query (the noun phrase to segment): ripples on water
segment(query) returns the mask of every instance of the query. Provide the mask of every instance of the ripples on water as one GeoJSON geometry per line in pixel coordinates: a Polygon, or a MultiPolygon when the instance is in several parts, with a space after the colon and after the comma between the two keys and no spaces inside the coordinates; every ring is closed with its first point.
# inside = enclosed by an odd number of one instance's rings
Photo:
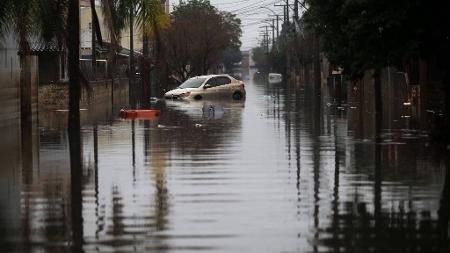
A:
{"type": "Polygon", "coordinates": [[[386,130],[383,145],[374,145],[369,136],[360,135],[358,126],[346,112],[327,105],[326,97],[317,103],[307,91],[291,87],[250,83],[247,87],[248,97],[244,102],[210,101],[186,103],[175,101],[163,105],[160,119],[152,121],[133,121],[116,119],[102,123],[84,125],[82,131],[83,168],[81,214],[72,213],[71,183],[67,133],[62,129],[35,126],[22,132],[15,127],[7,128],[1,153],[0,224],[0,252],[62,252],[70,249],[75,237],[81,236],[83,252],[387,252],[449,252],[449,228],[450,182],[445,155],[431,144],[425,134],[401,130],[386,130]],[[72,226],[72,220],[82,218],[82,227],[72,226]],[[28,137],[20,145],[20,135],[28,137]]]}

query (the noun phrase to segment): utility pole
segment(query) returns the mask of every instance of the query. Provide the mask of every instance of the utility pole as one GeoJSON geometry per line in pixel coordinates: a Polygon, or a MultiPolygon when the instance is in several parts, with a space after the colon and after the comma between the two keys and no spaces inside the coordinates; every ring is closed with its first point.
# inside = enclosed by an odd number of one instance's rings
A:
{"type": "MultiPolygon", "coordinates": [[[[279,49],[279,43],[280,31],[279,26],[280,16],[282,15],[270,15],[268,16],[272,16],[276,17],[276,39],[277,37],[276,42],[276,47],[278,51],[279,49]]],[[[275,26],[273,24],[273,26],[275,30],[275,26]]]]}
{"type": "Polygon", "coordinates": [[[268,16],[272,16],[276,17],[276,25],[277,39],[279,36],[279,23],[280,15],[270,15],[268,16]]]}
{"type": "Polygon", "coordinates": [[[275,21],[276,20],[272,19],[272,50],[274,50],[275,44],[275,27],[274,25],[275,21]]]}
{"type": "Polygon", "coordinates": [[[95,0],[90,0],[91,10],[91,56],[91,66],[94,80],[95,78],[96,80],[96,24],[95,17],[96,13],[95,6],[95,0]]]}
{"type": "Polygon", "coordinates": [[[294,0],[294,23],[298,23],[299,19],[299,0],[294,0]]]}
{"type": "Polygon", "coordinates": [[[265,33],[261,35],[263,35],[263,40],[264,52],[265,50],[268,55],[269,51],[269,41],[268,34],[265,33]]]}
{"type": "MultiPolygon", "coordinates": [[[[289,17],[288,17],[289,15],[287,11],[286,12],[286,8],[288,8],[289,7],[285,4],[274,4],[274,6],[279,7],[283,7],[283,19],[285,23],[286,21],[289,22],[289,17]]],[[[276,16],[277,16],[278,19],[278,15],[273,15],[276,16]]]]}
{"type": "MultiPolygon", "coordinates": [[[[266,52],[267,53],[269,52],[268,47],[269,49],[268,43],[269,45],[269,40],[268,36],[269,38],[267,31],[262,31],[260,34],[260,36],[263,36],[262,46],[266,52]]],[[[265,28],[263,27],[265,26],[261,27],[261,28],[265,28]]]]}
{"type": "Polygon", "coordinates": [[[286,58],[285,73],[288,79],[290,76],[291,62],[290,58],[291,58],[290,46],[288,46],[289,38],[291,32],[289,22],[290,24],[289,11],[289,0],[286,0],[286,3],[285,4],[273,5],[276,6],[283,6],[285,10],[284,15],[284,22],[286,25],[282,28],[286,28],[284,39],[285,37],[285,41],[286,58]]]}
{"type": "Polygon", "coordinates": [[[289,11],[289,0],[286,0],[286,8],[287,22],[289,23],[290,22],[289,11]]]}
{"type": "Polygon", "coordinates": [[[276,42],[275,35],[275,19],[266,19],[268,20],[264,20],[263,22],[268,24],[272,31],[272,50],[276,49],[275,48],[275,40],[276,42]]]}

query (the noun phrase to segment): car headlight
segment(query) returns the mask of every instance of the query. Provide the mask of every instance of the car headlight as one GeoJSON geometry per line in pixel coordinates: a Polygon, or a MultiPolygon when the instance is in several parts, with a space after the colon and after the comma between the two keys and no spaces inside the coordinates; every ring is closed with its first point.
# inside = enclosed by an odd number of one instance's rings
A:
{"type": "Polygon", "coordinates": [[[186,97],[188,97],[191,93],[192,92],[188,92],[178,95],[183,98],[186,97]]]}

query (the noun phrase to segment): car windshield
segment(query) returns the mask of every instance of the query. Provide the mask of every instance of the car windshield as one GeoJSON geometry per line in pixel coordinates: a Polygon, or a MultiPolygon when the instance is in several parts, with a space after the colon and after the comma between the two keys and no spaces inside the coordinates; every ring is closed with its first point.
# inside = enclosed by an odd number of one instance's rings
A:
{"type": "Polygon", "coordinates": [[[201,86],[206,79],[207,78],[192,78],[187,80],[182,84],[177,88],[183,89],[186,88],[197,88],[201,86]]]}

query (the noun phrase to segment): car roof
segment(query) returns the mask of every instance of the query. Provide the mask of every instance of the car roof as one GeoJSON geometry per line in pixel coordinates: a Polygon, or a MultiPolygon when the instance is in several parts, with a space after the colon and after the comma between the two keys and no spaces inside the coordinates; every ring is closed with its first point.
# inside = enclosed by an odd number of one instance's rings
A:
{"type": "Polygon", "coordinates": [[[212,74],[210,75],[206,75],[191,77],[194,78],[205,78],[220,77],[227,77],[233,80],[234,78],[231,76],[227,74],[212,74]]]}

